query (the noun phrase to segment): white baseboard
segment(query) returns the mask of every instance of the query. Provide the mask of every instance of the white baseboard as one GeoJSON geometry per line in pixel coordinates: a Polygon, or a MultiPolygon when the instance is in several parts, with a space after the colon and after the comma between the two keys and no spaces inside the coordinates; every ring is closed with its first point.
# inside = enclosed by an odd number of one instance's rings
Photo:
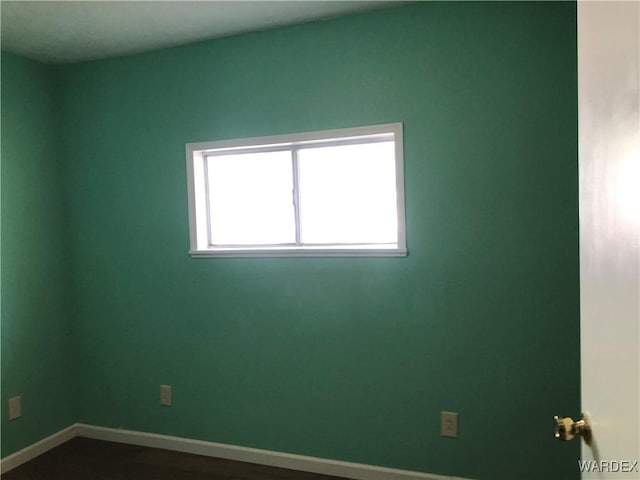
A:
{"type": "Polygon", "coordinates": [[[3,473],[55,447],[76,436],[108,441],[169,450],[290,469],[359,480],[471,480],[458,477],[445,476],[327,459],[218,443],[165,435],[80,424],[76,424],[7,457],[0,462],[0,471],[3,473]]]}
{"type": "Polygon", "coordinates": [[[5,473],[14,468],[48,451],[77,436],[77,424],[70,426],[51,435],[27,447],[4,458],[0,462],[0,473],[5,473]]]}
{"type": "Polygon", "coordinates": [[[164,449],[226,459],[297,470],[360,480],[470,480],[457,477],[444,476],[404,470],[299,455],[217,443],[178,437],[140,432],[78,424],[78,435],[83,437],[164,449]]]}

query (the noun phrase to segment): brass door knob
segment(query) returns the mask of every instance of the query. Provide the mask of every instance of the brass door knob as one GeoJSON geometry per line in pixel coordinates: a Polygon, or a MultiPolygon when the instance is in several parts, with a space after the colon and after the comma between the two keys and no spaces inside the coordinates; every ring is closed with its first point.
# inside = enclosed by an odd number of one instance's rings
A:
{"type": "Polygon", "coordinates": [[[583,413],[580,420],[576,422],[570,417],[564,417],[554,416],[555,426],[555,437],[563,441],[570,441],[575,435],[581,435],[587,445],[591,445],[592,435],[591,427],[588,421],[588,417],[583,413]]]}

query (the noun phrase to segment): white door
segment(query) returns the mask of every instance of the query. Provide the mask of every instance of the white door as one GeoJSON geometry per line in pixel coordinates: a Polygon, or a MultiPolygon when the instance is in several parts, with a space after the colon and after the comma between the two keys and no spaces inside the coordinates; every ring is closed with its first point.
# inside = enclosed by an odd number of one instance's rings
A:
{"type": "Polygon", "coordinates": [[[591,418],[594,442],[591,448],[582,444],[582,479],[640,479],[640,444],[640,116],[639,112],[640,2],[636,1],[604,2],[578,1],[579,143],[580,202],[581,332],[582,406],[591,418]]]}

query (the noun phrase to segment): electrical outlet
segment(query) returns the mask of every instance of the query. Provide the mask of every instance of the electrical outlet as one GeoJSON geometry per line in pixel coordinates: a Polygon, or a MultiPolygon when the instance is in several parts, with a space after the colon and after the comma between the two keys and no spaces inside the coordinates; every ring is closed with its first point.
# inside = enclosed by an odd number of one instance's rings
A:
{"type": "Polygon", "coordinates": [[[9,420],[13,420],[19,418],[21,415],[21,396],[16,396],[8,400],[9,416],[9,420]]]}
{"type": "Polygon", "coordinates": [[[441,411],[441,436],[451,437],[456,438],[458,437],[458,419],[459,413],[451,412],[441,411]]]}
{"type": "Polygon", "coordinates": [[[160,404],[164,406],[171,406],[172,404],[172,387],[169,385],[160,385],[160,404]]]}

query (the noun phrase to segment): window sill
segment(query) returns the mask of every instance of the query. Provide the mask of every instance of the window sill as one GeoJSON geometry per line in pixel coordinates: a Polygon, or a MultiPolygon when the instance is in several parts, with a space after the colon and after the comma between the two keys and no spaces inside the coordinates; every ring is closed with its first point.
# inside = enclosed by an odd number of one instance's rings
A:
{"type": "Polygon", "coordinates": [[[300,247],[296,248],[286,247],[281,248],[225,248],[201,250],[190,250],[189,253],[192,258],[243,258],[276,257],[407,257],[407,250],[404,248],[362,248],[364,247],[346,248],[342,247],[334,248],[300,247]]]}

